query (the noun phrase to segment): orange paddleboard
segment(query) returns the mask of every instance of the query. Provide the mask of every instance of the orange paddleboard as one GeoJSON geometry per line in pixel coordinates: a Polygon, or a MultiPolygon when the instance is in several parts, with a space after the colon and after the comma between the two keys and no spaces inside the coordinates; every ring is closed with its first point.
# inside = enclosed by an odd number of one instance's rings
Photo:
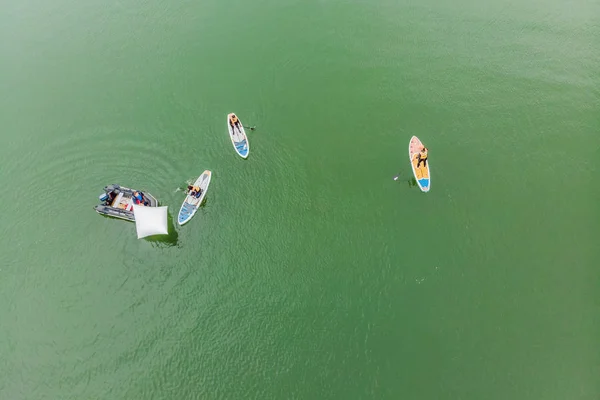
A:
{"type": "Polygon", "coordinates": [[[424,146],[417,136],[413,136],[409,143],[409,156],[414,176],[421,191],[424,192],[428,192],[430,189],[430,180],[429,159],[424,165],[423,161],[419,166],[418,155],[419,153],[424,146]]]}

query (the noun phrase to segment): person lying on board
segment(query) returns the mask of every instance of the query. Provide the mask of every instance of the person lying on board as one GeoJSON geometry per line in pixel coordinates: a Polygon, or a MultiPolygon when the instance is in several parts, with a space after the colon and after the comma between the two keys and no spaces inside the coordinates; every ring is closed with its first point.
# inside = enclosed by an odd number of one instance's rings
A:
{"type": "Polygon", "coordinates": [[[190,196],[198,198],[200,197],[202,191],[200,187],[188,185],[188,191],[190,195],[190,196]]]}
{"type": "Polygon", "coordinates": [[[239,132],[241,132],[239,119],[237,117],[235,114],[232,114],[229,122],[233,132],[234,130],[235,132],[235,127],[237,127],[239,132]]]}
{"type": "Polygon", "coordinates": [[[427,167],[428,149],[425,147],[423,147],[420,152],[419,154],[418,152],[417,159],[418,159],[417,168],[419,168],[420,164],[423,163],[423,166],[427,167]]]}

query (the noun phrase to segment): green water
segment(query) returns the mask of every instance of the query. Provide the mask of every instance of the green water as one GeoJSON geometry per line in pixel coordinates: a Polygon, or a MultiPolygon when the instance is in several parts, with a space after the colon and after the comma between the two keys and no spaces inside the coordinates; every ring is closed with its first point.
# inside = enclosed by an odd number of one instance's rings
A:
{"type": "Polygon", "coordinates": [[[0,16],[0,166],[2,210],[0,228],[0,399],[319,399],[546,400],[600,399],[599,155],[600,148],[600,5],[597,1],[503,0],[498,2],[377,0],[367,1],[144,1],[4,0],[0,16]],[[137,240],[134,224],[102,217],[92,211],[104,184],[116,183],[149,191],[175,216],[184,196],[179,189],[206,169],[214,171],[206,204],[188,224],[160,240],[137,240]],[[430,149],[432,191],[425,195],[409,184],[408,139],[417,134],[430,149]],[[248,161],[235,155],[226,131],[226,114],[233,111],[258,130],[249,133],[251,152],[248,161]]]}

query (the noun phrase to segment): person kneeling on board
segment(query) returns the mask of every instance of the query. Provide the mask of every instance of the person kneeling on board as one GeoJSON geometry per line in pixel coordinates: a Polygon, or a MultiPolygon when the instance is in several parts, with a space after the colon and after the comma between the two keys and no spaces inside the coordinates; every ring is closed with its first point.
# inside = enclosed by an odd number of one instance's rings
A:
{"type": "Polygon", "coordinates": [[[235,127],[237,127],[239,132],[240,131],[241,131],[240,127],[240,123],[239,120],[235,114],[231,114],[233,115],[230,118],[230,125],[232,129],[232,131],[235,131],[235,127]]]}
{"type": "Polygon", "coordinates": [[[419,168],[420,164],[423,163],[423,166],[427,166],[428,151],[426,147],[423,147],[421,151],[418,155],[417,157],[418,159],[417,168],[419,168]]]}

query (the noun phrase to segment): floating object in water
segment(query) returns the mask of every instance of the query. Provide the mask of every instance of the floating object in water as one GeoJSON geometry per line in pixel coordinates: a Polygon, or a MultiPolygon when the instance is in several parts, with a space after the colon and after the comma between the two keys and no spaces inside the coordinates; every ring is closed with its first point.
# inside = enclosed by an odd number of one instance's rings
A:
{"type": "Polygon", "coordinates": [[[234,113],[230,113],[227,117],[227,125],[230,137],[234,148],[238,155],[244,159],[248,157],[249,153],[249,143],[242,123],[239,119],[234,113]],[[236,123],[232,123],[232,117],[236,117],[236,123]]]}
{"type": "Polygon", "coordinates": [[[103,215],[111,217],[118,218],[130,221],[135,221],[135,215],[133,209],[135,203],[134,194],[139,193],[142,198],[141,207],[158,207],[158,202],[156,198],[149,193],[136,190],[113,184],[104,187],[104,193],[98,197],[102,203],[94,207],[95,211],[103,215]]]}
{"type": "Polygon", "coordinates": [[[167,217],[168,207],[165,206],[161,207],[148,207],[137,205],[133,205],[133,210],[135,217],[137,235],[138,239],[150,236],[159,235],[168,235],[168,224],[167,217]]]}
{"type": "Polygon", "coordinates": [[[419,165],[419,154],[424,147],[421,141],[414,135],[409,142],[409,157],[414,175],[417,182],[417,184],[422,192],[428,192],[430,189],[430,178],[429,161],[427,158],[426,162],[421,162],[419,165]]]}
{"type": "Polygon", "coordinates": [[[180,226],[188,222],[194,215],[204,199],[211,179],[211,171],[205,170],[191,186],[200,189],[200,194],[194,191],[190,191],[184,201],[180,209],[178,216],[178,222],[180,226]]]}

